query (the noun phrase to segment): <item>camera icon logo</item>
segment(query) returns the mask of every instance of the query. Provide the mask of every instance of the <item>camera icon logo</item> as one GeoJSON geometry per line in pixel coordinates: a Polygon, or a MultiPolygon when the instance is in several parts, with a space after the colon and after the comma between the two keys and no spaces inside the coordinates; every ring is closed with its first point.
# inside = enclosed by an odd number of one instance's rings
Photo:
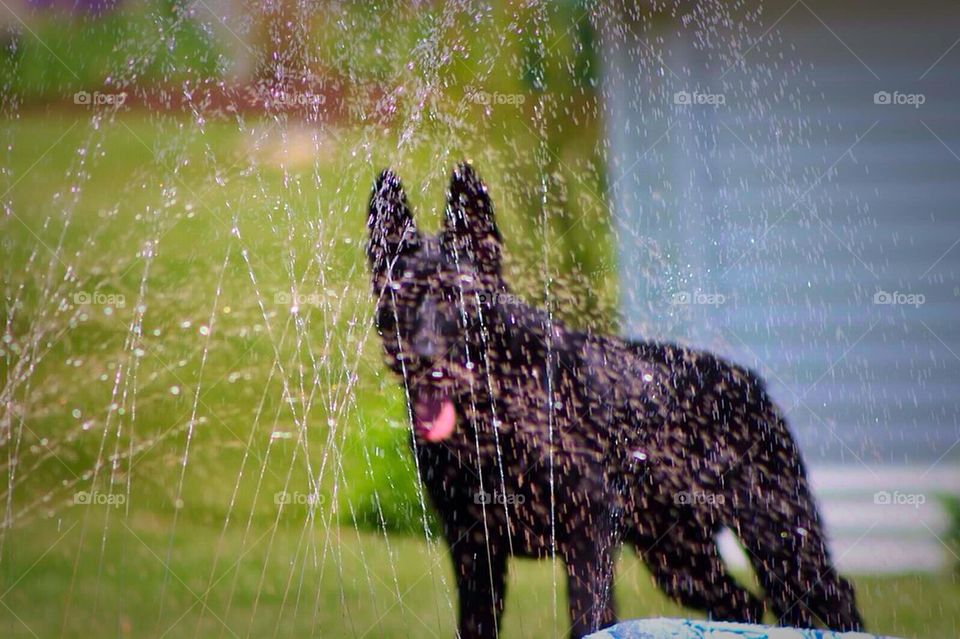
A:
{"type": "Polygon", "coordinates": [[[90,93],[86,91],[79,91],[74,93],[73,99],[75,104],[80,105],[87,105],[91,104],[92,98],[90,93]]]}
{"type": "Polygon", "coordinates": [[[879,91],[874,94],[873,99],[874,103],[878,105],[887,105],[891,104],[892,97],[890,92],[885,91],[879,91]]]}
{"type": "Polygon", "coordinates": [[[686,91],[678,91],[674,93],[674,103],[678,105],[690,105],[692,102],[692,97],[690,92],[686,91]]]}
{"type": "Polygon", "coordinates": [[[874,304],[882,305],[891,304],[894,302],[893,296],[888,292],[882,290],[878,290],[874,295],[873,300],[874,304]]]}
{"type": "Polygon", "coordinates": [[[81,291],[74,294],[73,298],[75,304],[82,305],[92,304],[92,297],[90,293],[85,291],[81,291]]]}
{"type": "Polygon", "coordinates": [[[674,495],[674,503],[677,505],[686,505],[692,503],[691,497],[689,493],[685,491],[681,491],[674,495]]]}
{"type": "Polygon", "coordinates": [[[673,294],[671,299],[672,304],[677,305],[689,305],[691,302],[691,294],[686,291],[680,291],[673,294]]]}
{"type": "Polygon", "coordinates": [[[472,94],[472,101],[477,104],[486,106],[491,103],[491,95],[484,91],[478,91],[472,94]]]}
{"type": "Polygon", "coordinates": [[[490,493],[485,491],[480,491],[474,494],[474,500],[475,504],[482,505],[491,504],[493,501],[492,497],[490,493]]]}
{"type": "Polygon", "coordinates": [[[874,494],[874,504],[881,505],[888,505],[892,503],[892,496],[890,492],[886,491],[879,491],[874,494]]]}

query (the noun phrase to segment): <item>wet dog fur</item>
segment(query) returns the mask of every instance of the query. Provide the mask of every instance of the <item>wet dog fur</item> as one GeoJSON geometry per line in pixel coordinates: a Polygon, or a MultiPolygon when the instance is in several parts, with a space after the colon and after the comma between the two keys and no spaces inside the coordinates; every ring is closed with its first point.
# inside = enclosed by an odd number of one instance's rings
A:
{"type": "Polygon", "coordinates": [[[635,341],[578,331],[511,295],[501,272],[502,245],[488,190],[468,164],[461,164],[452,172],[443,230],[433,238],[418,232],[400,179],[386,170],[376,180],[369,206],[368,247],[378,328],[388,366],[403,382],[413,425],[411,441],[420,475],[439,517],[455,570],[459,603],[459,635],[462,639],[498,636],[509,556],[559,558],[566,568],[571,637],[579,637],[614,623],[613,580],[616,551],[624,543],[636,549],[663,590],[681,604],[704,611],[711,619],[756,622],[769,610],[781,625],[853,630],[862,628],[852,588],[833,568],[800,454],[781,415],[756,374],[711,354],[666,343],[635,341]],[[756,597],[730,576],[717,550],[716,535],[723,526],[735,533],[748,553],[764,594],[756,597]]]}

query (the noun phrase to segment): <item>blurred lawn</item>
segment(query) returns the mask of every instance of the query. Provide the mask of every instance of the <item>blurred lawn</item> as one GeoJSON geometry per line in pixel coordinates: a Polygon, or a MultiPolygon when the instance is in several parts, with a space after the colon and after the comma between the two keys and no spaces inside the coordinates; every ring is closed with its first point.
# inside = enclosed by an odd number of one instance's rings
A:
{"type": "MultiPolygon", "coordinates": [[[[160,637],[242,637],[301,636],[340,637],[452,637],[455,623],[452,574],[442,549],[415,537],[383,535],[306,521],[299,513],[287,512],[272,525],[245,530],[245,521],[233,522],[222,536],[220,527],[181,523],[171,546],[169,535],[171,520],[145,514],[125,517],[122,511],[99,507],[30,527],[9,542],[0,619],[0,632],[5,637],[160,637]]],[[[870,630],[905,637],[941,639],[959,634],[953,611],[960,589],[953,578],[928,576],[862,577],[854,580],[870,630]]],[[[553,571],[549,562],[518,560],[511,563],[504,637],[566,636],[565,586],[561,570],[553,571]],[[556,579],[557,609],[553,596],[556,579]]],[[[631,552],[625,552],[619,564],[616,594],[621,618],[691,615],[670,603],[652,584],[647,571],[631,552]]]]}

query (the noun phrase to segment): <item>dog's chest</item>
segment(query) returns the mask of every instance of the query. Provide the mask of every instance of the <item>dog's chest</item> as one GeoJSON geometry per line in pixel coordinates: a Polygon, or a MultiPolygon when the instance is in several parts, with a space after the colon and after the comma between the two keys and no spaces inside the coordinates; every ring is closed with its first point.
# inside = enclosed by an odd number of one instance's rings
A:
{"type": "MultiPolygon", "coordinates": [[[[560,429],[518,428],[516,423],[502,424],[499,430],[485,430],[493,424],[484,423],[480,438],[458,437],[453,441],[421,450],[420,470],[437,510],[460,534],[474,524],[481,524],[486,534],[511,540],[514,554],[545,557],[555,546],[589,525],[599,507],[607,508],[618,498],[610,493],[609,468],[599,451],[591,448],[573,434],[560,429]]],[[[473,423],[460,426],[473,429],[473,423]]]]}

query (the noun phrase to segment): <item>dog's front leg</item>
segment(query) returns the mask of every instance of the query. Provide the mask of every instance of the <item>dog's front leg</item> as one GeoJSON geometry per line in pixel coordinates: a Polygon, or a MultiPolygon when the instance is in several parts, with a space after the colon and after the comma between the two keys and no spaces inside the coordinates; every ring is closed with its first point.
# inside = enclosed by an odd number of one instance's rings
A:
{"type": "Polygon", "coordinates": [[[459,611],[458,638],[463,639],[493,639],[498,637],[500,620],[504,605],[506,562],[506,552],[501,543],[495,542],[484,543],[473,540],[462,540],[451,548],[458,589],[459,611]]]}
{"type": "Polygon", "coordinates": [[[569,553],[566,564],[571,622],[570,635],[571,639],[577,639],[614,623],[616,619],[613,598],[613,557],[610,547],[582,546],[569,553]]]}

